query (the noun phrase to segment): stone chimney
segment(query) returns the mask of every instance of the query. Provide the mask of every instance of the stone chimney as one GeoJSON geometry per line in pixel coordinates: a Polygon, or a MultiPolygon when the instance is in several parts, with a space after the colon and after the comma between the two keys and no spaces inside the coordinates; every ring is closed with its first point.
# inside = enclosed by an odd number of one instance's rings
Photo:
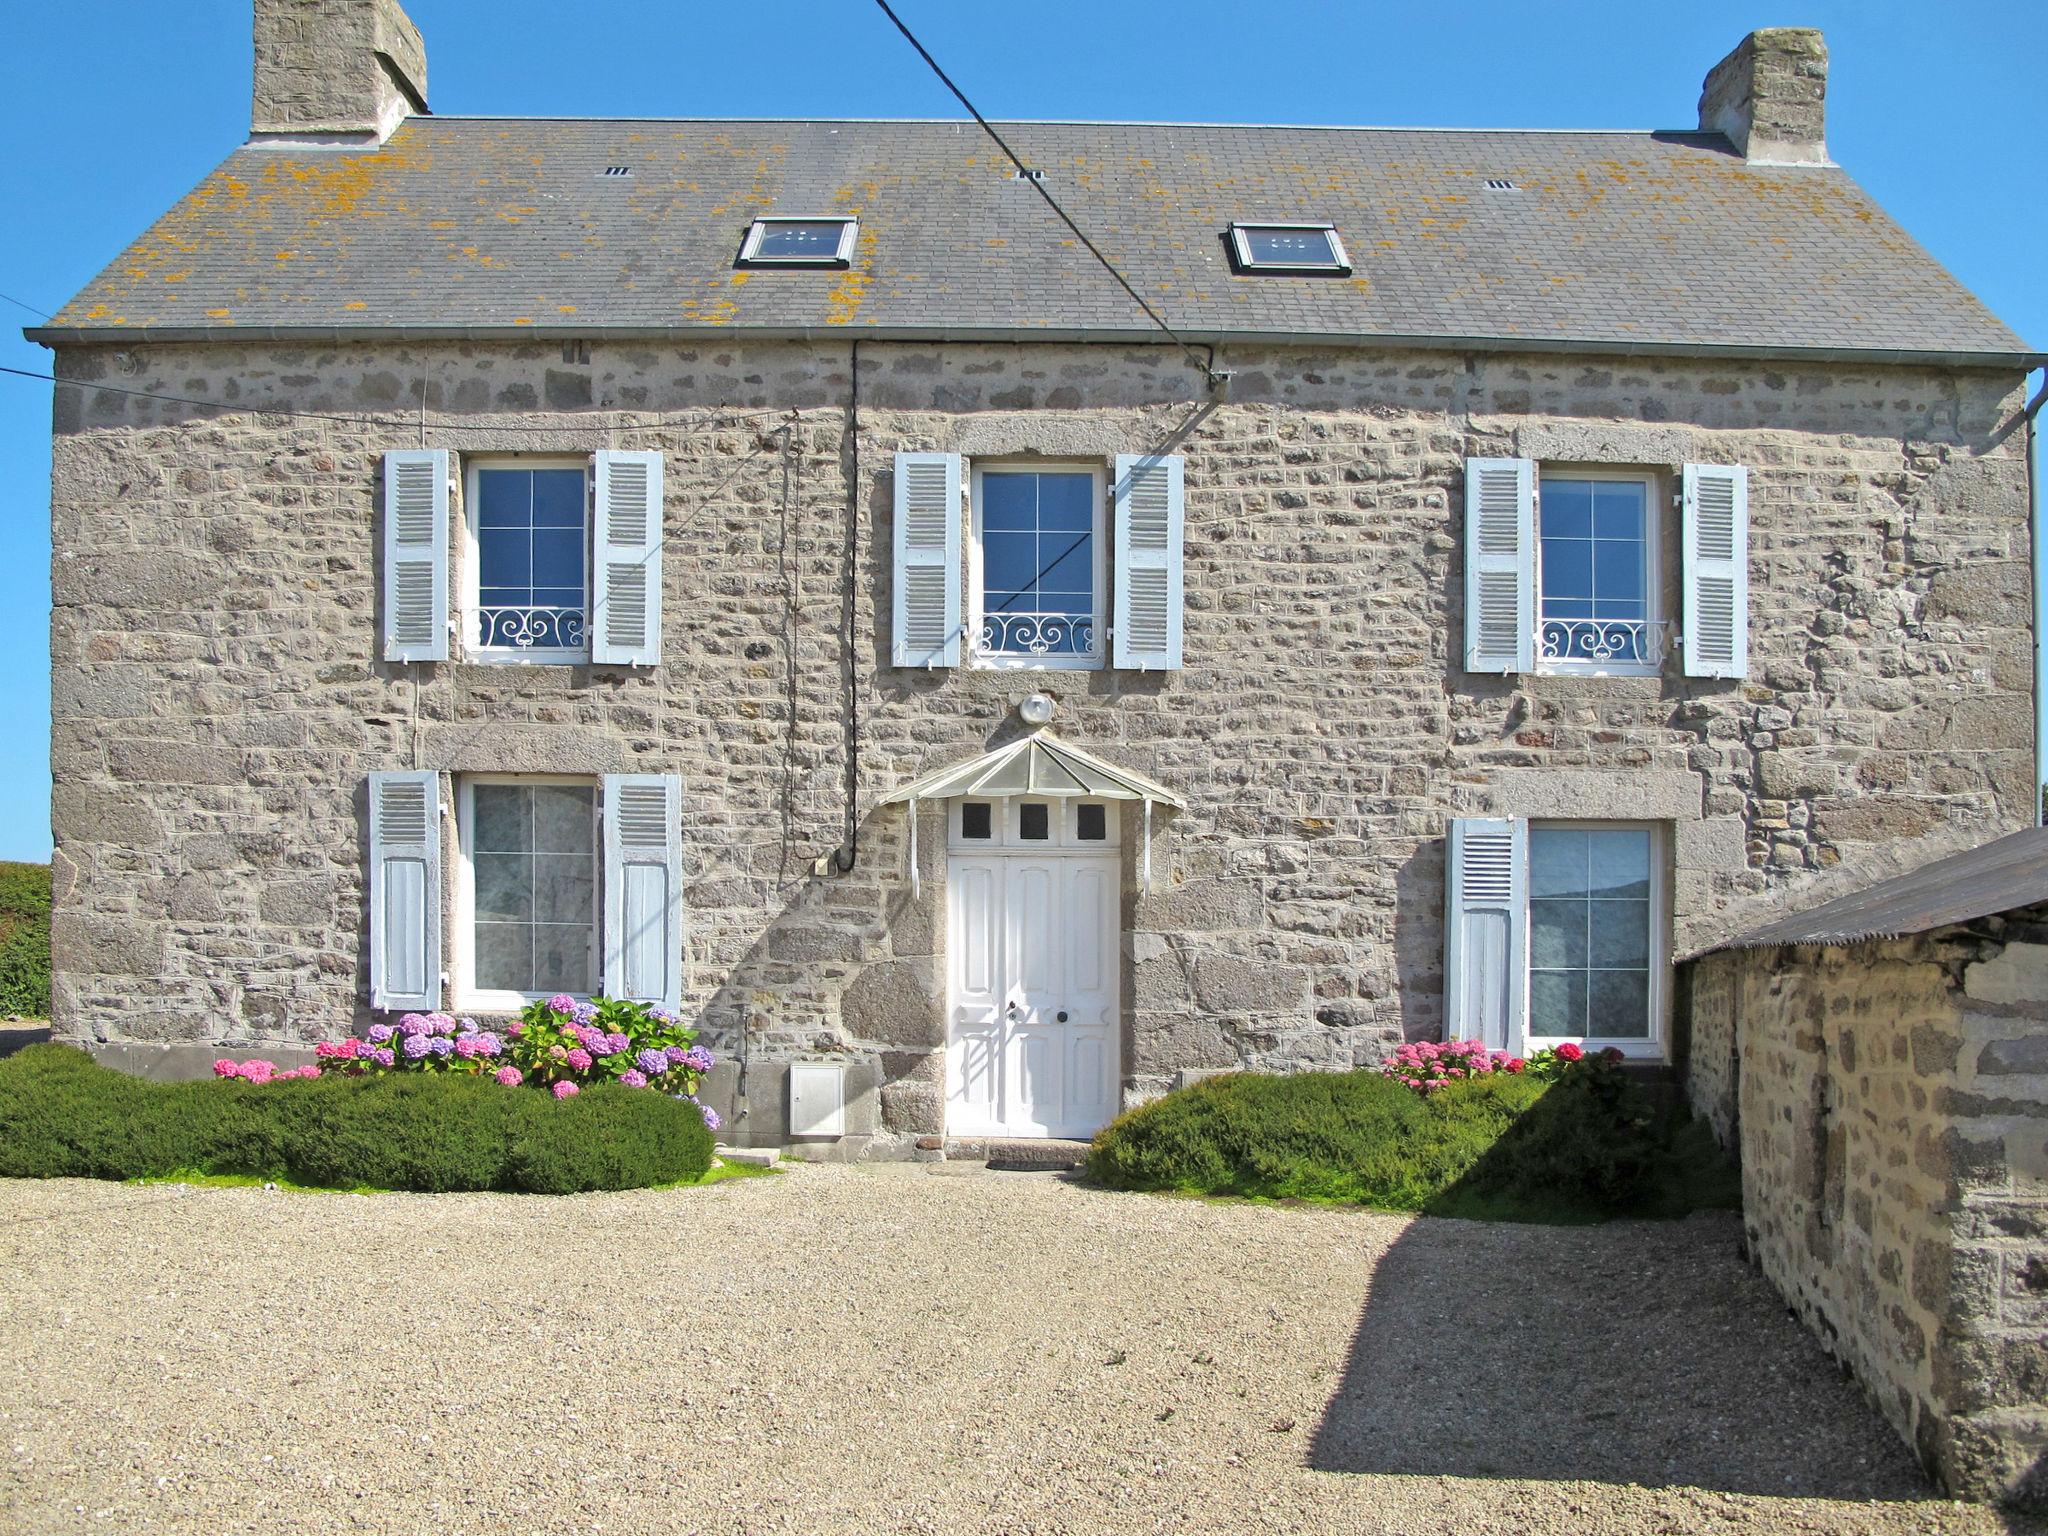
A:
{"type": "Polygon", "coordinates": [[[1820,31],[1807,28],[1771,28],[1754,31],[1707,75],[1698,106],[1700,130],[1723,133],[1746,160],[1760,165],[1828,165],[1824,134],[1827,51],[1820,31]]]}
{"type": "Polygon", "coordinates": [[[254,75],[252,139],[381,143],[407,115],[427,112],[425,51],[419,32],[395,0],[254,0],[254,75]]]}

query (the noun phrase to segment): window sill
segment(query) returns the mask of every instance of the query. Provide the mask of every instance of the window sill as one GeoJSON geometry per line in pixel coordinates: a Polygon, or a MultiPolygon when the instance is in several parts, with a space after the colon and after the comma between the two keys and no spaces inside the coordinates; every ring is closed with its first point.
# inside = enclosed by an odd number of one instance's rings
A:
{"type": "Polygon", "coordinates": [[[1594,662],[1575,663],[1569,662],[1551,662],[1536,666],[1529,675],[1540,677],[1577,677],[1654,678],[1662,675],[1662,666],[1644,663],[1614,664],[1594,662]]]}
{"type": "Polygon", "coordinates": [[[1104,657],[1096,656],[1073,656],[992,653],[980,653],[969,658],[968,667],[977,670],[1001,671],[1030,670],[1102,670],[1105,665],[1104,657]]]}
{"type": "Polygon", "coordinates": [[[590,659],[588,651],[535,649],[527,650],[502,650],[487,649],[467,651],[462,659],[468,663],[478,665],[590,665],[590,659]]]}
{"type": "MultiPolygon", "coordinates": [[[[474,991],[458,995],[454,1010],[459,1014],[488,1015],[510,1017],[519,1014],[532,1004],[546,1001],[559,994],[474,991]]],[[[590,994],[567,994],[578,1003],[591,1002],[590,994]]]]}

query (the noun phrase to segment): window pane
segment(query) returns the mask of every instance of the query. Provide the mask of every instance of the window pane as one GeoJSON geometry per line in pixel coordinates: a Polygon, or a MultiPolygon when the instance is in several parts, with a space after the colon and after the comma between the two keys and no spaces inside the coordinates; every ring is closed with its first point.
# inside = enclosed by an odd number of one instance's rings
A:
{"type": "Polygon", "coordinates": [[[1644,482],[1545,478],[1540,486],[1539,519],[1541,574],[1539,601],[1544,657],[1592,663],[1640,663],[1647,647],[1641,626],[1650,616],[1650,575],[1647,557],[1648,487],[1644,482]]]}
{"type": "Polygon", "coordinates": [[[1532,972],[1530,980],[1530,1033],[1537,1037],[1583,1038],[1585,1031],[1586,1001],[1586,981],[1584,972],[1563,971],[1559,972],[1532,972]]]}
{"type": "Polygon", "coordinates": [[[1092,583],[1093,561],[1092,533],[1084,532],[1070,534],[1063,531],[1040,539],[1043,573],[1039,579],[1041,589],[1048,592],[1085,593],[1092,583]]]}
{"type": "Polygon", "coordinates": [[[1077,807],[1077,839],[1084,841],[1105,841],[1107,808],[1103,805],[1083,803],[1077,807]]]}
{"type": "Polygon", "coordinates": [[[844,227],[843,222],[834,221],[785,222],[763,223],[753,258],[763,260],[786,259],[830,259],[836,256],[844,227]]]}
{"type": "Polygon", "coordinates": [[[1557,480],[1545,476],[1540,484],[1540,513],[1543,536],[1584,539],[1592,536],[1592,482],[1581,480],[1557,480]]]}
{"type": "Polygon", "coordinates": [[[522,990],[538,993],[564,992],[587,995],[594,992],[592,933],[589,927],[547,924],[534,928],[534,953],[531,983],[522,990]]]}
{"type": "Polygon", "coordinates": [[[1588,962],[1589,945],[1587,903],[1579,900],[1539,900],[1530,902],[1530,962],[1532,966],[1546,968],[1583,968],[1588,962]]]}
{"type": "Polygon", "coordinates": [[[1327,231],[1247,227],[1241,231],[1252,262],[1256,264],[1292,265],[1335,265],[1336,258],[1330,235],[1327,231]]]}
{"type": "Polygon", "coordinates": [[[984,588],[989,597],[1006,597],[1028,592],[1037,569],[1038,541],[1034,534],[1003,532],[986,534],[983,543],[984,588]]]}
{"type": "Polygon", "coordinates": [[[525,801],[523,791],[517,786],[497,784],[480,784],[473,787],[473,828],[476,848],[480,851],[523,851],[525,847],[525,801]]]}
{"type": "Polygon", "coordinates": [[[1593,536],[1602,539],[1642,541],[1644,531],[1647,487],[1641,482],[1589,481],[1593,502],[1593,536]]]}
{"type": "Polygon", "coordinates": [[[594,844],[595,792],[586,786],[536,786],[532,791],[534,821],[533,848],[541,852],[590,854],[594,844]]]}
{"type": "Polygon", "coordinates": [[[1598,616],[1609,618],[1637,618],[1643,615],[1643,545],[1635,542],[1599,542],[1593,545],[1593,590],[1598,603],[1598,616]]]}
{"type": "Polygon", "coordinates": [[[477,471],[477,645],[508,652],[581,648],[586,600],[587,541],[585,515],[585,473],[580,469],[531,470],[502,468],[477,471]]]}
{"type": "Polygon", "coordinates": [[[1589,962],[1593,967],[1640,969],[1647,967],[1649,960],[1649,906],[1647,902],[1595,901],[1589,904],[1591,937],[1589,962]]]}
{"type": "Polygon", "coordinates": [[[1589,862],[1588,833],[1582,829],[1531,828],[1529,840],[1531,871],[1530,892],[1532,896],[1582,896],[1586,892],[1589,862]]]}
{"type": "Polygon", "coordinates": [[[531,929],[529,925],[478,922],[475,926],[476,982],[480,989],[498,991],[526,991],[531,975],[531,929]]]}
{"type": "Polygon", "coordinates": [[[1059,529],[1080,532],[1092,529],[1094,508],[1094,479],[1092,475],[1050,473],[1037,476],[1039,524],[1043,529],[1059,529]]]}
{"type": "Polygon", "coordinates": [[[1594,594],[1594,543],[1585,539],[1544,537],[1541,543],[1542,591],[1547,615],[1555,606],[1558,599],[1591,599],[1594,594]]]}
{"type": "Polygon", "coordinates": [[[1640,971],[1596,971],[1591,974],[1590,1012],[1587,1030],[1589,1038],[1645,1039],[1650,1035],[1647,974],[1640,971]]]}
{"type": "Polygon", "coordinates": [[[530,921],[532,917],[530,879],[526,856],[519,854],[500,854],[478,853],[474,861],[476,914],[479,921],[530,921]]]}
{"type": "Polygon", "coordinates": [[[588,926],[594,907],[594,861],[590,852],[579,855],[544,854],[533,857],[534,920],[543,923],[580,923],[588,926]]]}
{"type": "Polygon", "coordinates": [[[586,506],[585,473],[578,468],[531,471],[534,526],[581,529],[584,522],[586,506]]]}
{"type": "Polygon", "coordinates": [[[992,836],[992,805],[986,802],[964,802],[961,811],[962,837],[976,840],[987,839],[992,836]]]}
{"type": "Polygon", "coordinates": [[[506,526],[526,527],[530,525],[531,497],[529,471],[483,469],[477,473],[478,508],[478,525],[483,528],[506,526]]]}
{"type": "Polygon", "coordinates": [[[1649,832],[1641,829],[1618,829],[1614,830],[1590,830],[1582,834],[1588,843],[1591,894],[1608,898],[1647,898],[1650,869],[1649,832]]]}
{"type": "Polygon", "coordinates": [[[1097,607],[1095,530],[1099,512],[1096,477],[1082,473],[1014,471],[982,474],[978,485],[984,622],[977,643],[985,652],[1012,656],[1091,655],[1097,647],[1092,622],[1097,607]]]}
{"type": "Polygon", "coordinates": [[[1041,802],[1026,802],[1019,806],[1019,833],[1022,840],[1039,841],[1049,840],[1049,806],[1041,802]]]}
{"type": "Polygon", "coordinates": [[[986,473],[981,478],[981,519],[984,530],[1036,530],[1037,479],[1035,475],[1015,473],[986,473]]]}
{"type": "Polygon", "coordinates": [[[538,529],[531,535],[533,552],[533,584],[538,587],[582,589],[584,573],[584,549],[581,525],[573,529],[538,529]]]}

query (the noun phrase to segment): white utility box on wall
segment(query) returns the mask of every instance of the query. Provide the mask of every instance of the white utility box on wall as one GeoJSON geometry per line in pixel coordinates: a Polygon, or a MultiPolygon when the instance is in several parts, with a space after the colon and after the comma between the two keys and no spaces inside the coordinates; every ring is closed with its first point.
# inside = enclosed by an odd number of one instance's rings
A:
{"type": "Polygon", "coordinates": [[[789,1136],[794,1137],[839,1137],[845,1135],[845,1094],[846,1066],[839,1062],[796,1062],[789,1069],[789,1136]]]}

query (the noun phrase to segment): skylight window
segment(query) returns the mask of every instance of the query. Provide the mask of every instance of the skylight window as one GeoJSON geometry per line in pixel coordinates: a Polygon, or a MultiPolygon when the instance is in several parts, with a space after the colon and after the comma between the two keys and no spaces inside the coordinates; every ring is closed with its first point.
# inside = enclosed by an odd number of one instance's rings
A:
{"type": "Polygon", "coordinates": [[[1345,274],[1352,268],[1336,230],[1329,224],[1231,224],[1229,232],[1234,262],[1241,273],[1345,274]]]}
{"type": "Polygon", "coordinates": [[[763,218],[755,220],[749,228],[738,262],[744,266],[847,266],[850,262],[859,226],[854,219],[763,218]]]}

